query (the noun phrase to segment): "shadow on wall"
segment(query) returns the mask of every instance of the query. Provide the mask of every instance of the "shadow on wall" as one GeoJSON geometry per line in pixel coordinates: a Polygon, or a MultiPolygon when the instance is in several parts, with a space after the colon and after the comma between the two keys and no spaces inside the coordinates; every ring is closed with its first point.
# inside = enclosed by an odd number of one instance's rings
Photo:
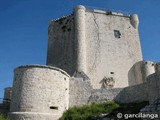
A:
{"type": "Polygon", "coordinates": [[[147,83],[143,83],[143,84],[136,85],[127,87],[123,89],[115,96],[114,100],[120,103],[134,103],[138,102],[149,101],[148,94],[148,85],[147,83]]]}
{"type": "Polygon", "coordinates": [[[129,86],[131,86],[139,84],[144,83],[143,68],[143,61],[138,61],[140,62],[136,62],[131,68],[128,73],[128,80],[129,86]]]}

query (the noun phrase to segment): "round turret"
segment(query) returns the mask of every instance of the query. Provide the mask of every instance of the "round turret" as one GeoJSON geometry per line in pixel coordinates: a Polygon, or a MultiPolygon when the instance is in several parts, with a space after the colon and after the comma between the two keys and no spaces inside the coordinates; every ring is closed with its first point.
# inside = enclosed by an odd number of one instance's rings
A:
{"type": "Polygon", "coordinates": [[[9,114],[10,119],[14,120],[23,119],[29,118],[33,120],[45,120],[43,119],[51,120],[58,119],[67,108],[68,110],[69,98],[68,94],[69,86],[69,76],[67,73],[60,69],[53,67],[34,65],[29,65],[27,66],[23,66],[19,67],[14,70],[14,76],[13,87],[12,96],[11,107],[11,111],[9,114]]]}
{"type": "Polygon", "coordinates": [[[150,61],[146,61],[144,62],[143,63],[143,72],[145,81],[143,82],[146,82],[146,78],[150,75],[154,73],[155,73],[155,69],[154,62],[150,61]]]}
{"type": "Polygon", "coordinates": [[[160,63],[156,63],[155,66],[155,70],[156,72],[160,71],[160,63]]]}
{"type": "Polygon", "coordinates": [[[136,29],[138,28],[139,22],[138,15],[136,14],[132,14],[130,17],[131,22],[132,26],[136,29]]]}
{"type": "Polygon", "coordinates": [[[85,6],[81,5],[77,5],[75,8],[75,10],[78,9],[84,9],[85,10],[86,9],[85,6]]]}
{"type": "Polygon", "coordinates": [[[12,91],[12,87],[7,87],[5,88],[4,89],[4,99],[9,100],[11,99],[12,91]]]}
{"type": "Polygon", "coordinates": [[[3,97],[4,101],[3,99],[3,104],[7,105],[8,107],[10,104],[12,93],[12,87],[7,87],[5,88],[4,89],[4,99],[3,97]]]}

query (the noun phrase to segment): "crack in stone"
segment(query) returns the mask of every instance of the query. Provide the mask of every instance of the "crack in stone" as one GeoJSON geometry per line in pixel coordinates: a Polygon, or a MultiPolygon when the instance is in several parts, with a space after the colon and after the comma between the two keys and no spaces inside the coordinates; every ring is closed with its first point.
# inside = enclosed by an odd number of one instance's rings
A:
{"type": "Polygon", "coordinates": [[[96,68],[96,62],[98,58],[98,54],[100,54],[100,37],[99,28],[98,24],[96,20],[97,19],[94,13],[93,14],[94,19],[93,19],[95,23],[95,25],[97,29],[97,49],[96,49],[94,62],[92,66],[92,69],[96,68]]]}

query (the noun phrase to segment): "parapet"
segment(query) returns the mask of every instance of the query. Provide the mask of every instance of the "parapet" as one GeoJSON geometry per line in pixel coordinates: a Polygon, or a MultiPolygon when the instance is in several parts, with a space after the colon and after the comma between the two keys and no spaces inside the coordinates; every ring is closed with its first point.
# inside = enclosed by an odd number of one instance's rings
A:
{"type": "Polygon", "coordinates": [[[130,15],[131,14],[124,12],[120,11],[110,10],[99,8],[87,6],[86,7],[81,5],[76,7],[78,8],[82,8],[88,12],[101,13],[101,14],[112,15],[124,17],[128,17],[129,19],[130,15]]]}
{"type": "Polygon", "coordinates": [[[71,13],[70,15],[62,16],[59,18],[54,19],[49,21],[49,25],[50,23],[51,25],[52,21],[57,22],[65,19],[73,15],[71,13]]]}
{"type": "Polygon", "coordinates": [[[70,75],[66,72],[63,70],[59,68],[45,65],[33,64],[35,65],[23,65],[15,68],[14,71],[21,68],[43,68],[50,69],[58,71],[67,76],[70,77],[70,75]]]}

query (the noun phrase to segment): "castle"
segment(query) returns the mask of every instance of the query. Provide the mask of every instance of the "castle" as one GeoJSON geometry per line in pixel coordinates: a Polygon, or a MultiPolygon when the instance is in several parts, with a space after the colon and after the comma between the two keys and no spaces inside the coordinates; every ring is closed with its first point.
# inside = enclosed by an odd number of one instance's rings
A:
{"type": "MultiPolygon", "coordinates": [[[[149,101],[152,106],[155,100],[157,100],[160,93],[160,64],[149,61],[143,61],[139,37],[138,30],[139,21],[137,14],[125,14],[117,12],[93,9],[89,9],[81,5],[74,8],[73,14],[50,21],[48,30],[49,30],[47,61],[46,65],[26,65],[15,68],[14,73],[13,87],[12,88],[5,89],[5,98],[10,99],[10,95],[12,95],[10,107],[9,118],[12,120],[57,120],[63,113],[66,110],[70,107],[77,105],[81,105],[97,101],[105,101],[114,100],[123,103],[149,101]]],[[[141,111],[145,112],[151,108],[148,105],[146,110],[145,108],[141,111]]],[[[157,112],[156,108],[153,112],[157,112]]]]}

